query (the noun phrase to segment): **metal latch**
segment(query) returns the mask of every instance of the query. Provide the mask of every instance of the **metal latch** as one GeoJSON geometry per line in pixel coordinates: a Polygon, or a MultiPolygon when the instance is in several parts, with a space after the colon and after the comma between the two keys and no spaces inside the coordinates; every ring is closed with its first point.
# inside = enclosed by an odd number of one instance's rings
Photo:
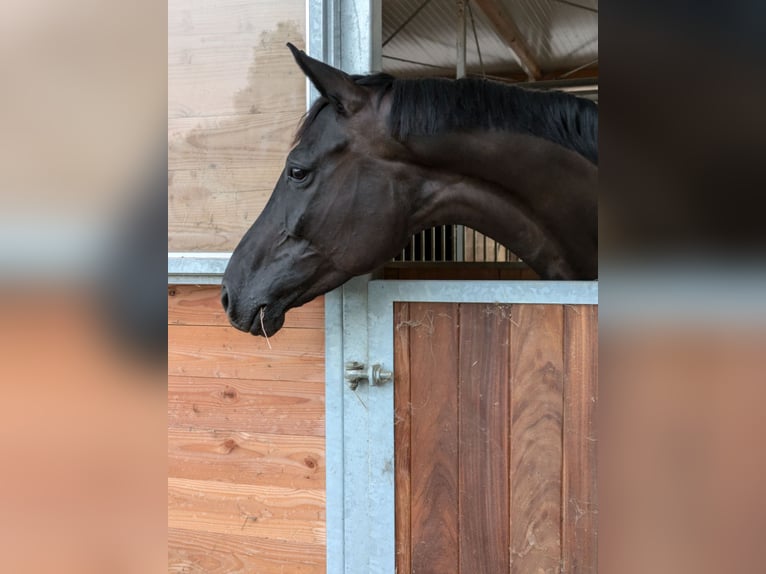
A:
{"type": "Polygon", "coordinates": [[[372,365],[368,372],[365,364],[357,361],[350,361],[345,364],[345,378],[351,390],[356,390],[360,382],[365,381],[370,381],[374,385],[381,385],[391,381],[393,377],[393,373],[391,371],[384,369],[382,365],[378,364],[372,365]]]}

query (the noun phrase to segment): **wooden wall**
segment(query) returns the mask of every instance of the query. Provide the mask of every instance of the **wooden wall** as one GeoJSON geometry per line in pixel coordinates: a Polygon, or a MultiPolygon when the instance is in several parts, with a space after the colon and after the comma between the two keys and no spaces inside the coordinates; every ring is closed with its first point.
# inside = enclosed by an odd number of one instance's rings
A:
{"type": "Polygon", "coordinates": [[[300,47],[305,45],[305,0],[168,0],[168,251],[231,251],[263,208],[280,173],[298,123],[305,110],[305,80],[285,45],[289,41],[300,47]]]}
{"type": "Polygon", "coordinates": [[[397,572],[504,573],[518,574],[560,572],[587,574],[596,573],[596,446],[593,421],[597,391],[596,375],[597,307],[585,305],[508,305],[404,303],[396,305],[395,356],[395,418],[397,572]]]}
{"type": "Polygon", "coordinates": [[[168,291],[168,556],[169,572],[230,573],[325,573],[324,327],[323,299],[287,313],[286,326],[268,342],[230,328],[219,303],[219,287],[169,286],[168,291]]]}

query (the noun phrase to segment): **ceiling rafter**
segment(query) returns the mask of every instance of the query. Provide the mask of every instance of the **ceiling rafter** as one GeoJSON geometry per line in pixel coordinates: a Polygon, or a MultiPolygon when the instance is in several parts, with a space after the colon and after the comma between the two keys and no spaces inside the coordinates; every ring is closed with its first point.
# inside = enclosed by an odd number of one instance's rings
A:
{"type": "Polygon", "coordinates": [[[500,0],[472,0],[483,12],[500,38],[516,55],[529,78],[535,80],[542,78],[542,73],[523,36],[520,32],[511,15],[500,0]]]}

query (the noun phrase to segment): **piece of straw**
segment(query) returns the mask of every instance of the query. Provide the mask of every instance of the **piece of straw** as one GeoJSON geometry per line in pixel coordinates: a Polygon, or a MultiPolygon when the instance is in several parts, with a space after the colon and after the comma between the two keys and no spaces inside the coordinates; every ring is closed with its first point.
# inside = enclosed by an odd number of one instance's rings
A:
{"type": "Polygon", "coordinates": [[[272,347],[269,340],[268,334],[267,334],[265,329],[263,320],[264,314],[264,307],[261,307],[260,312],[260,321],[262,332],[266,340],[269,349],[272,349],[272,347]]]}

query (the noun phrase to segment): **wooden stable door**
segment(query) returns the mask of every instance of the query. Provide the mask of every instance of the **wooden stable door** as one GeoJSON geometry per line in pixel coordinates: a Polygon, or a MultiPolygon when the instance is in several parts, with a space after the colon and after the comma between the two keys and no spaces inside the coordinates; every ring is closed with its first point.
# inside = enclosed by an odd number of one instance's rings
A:
{"type": "Polygon", "coordinates": [[[395,435],[396,560],[398,573],[466,574],[596,572],[596,444],[593,421],[597,392],[597,307],[593,305],[510,305],[463,303],[410,303],[395,305],[395,383],[394,387],[395,435]]]}

